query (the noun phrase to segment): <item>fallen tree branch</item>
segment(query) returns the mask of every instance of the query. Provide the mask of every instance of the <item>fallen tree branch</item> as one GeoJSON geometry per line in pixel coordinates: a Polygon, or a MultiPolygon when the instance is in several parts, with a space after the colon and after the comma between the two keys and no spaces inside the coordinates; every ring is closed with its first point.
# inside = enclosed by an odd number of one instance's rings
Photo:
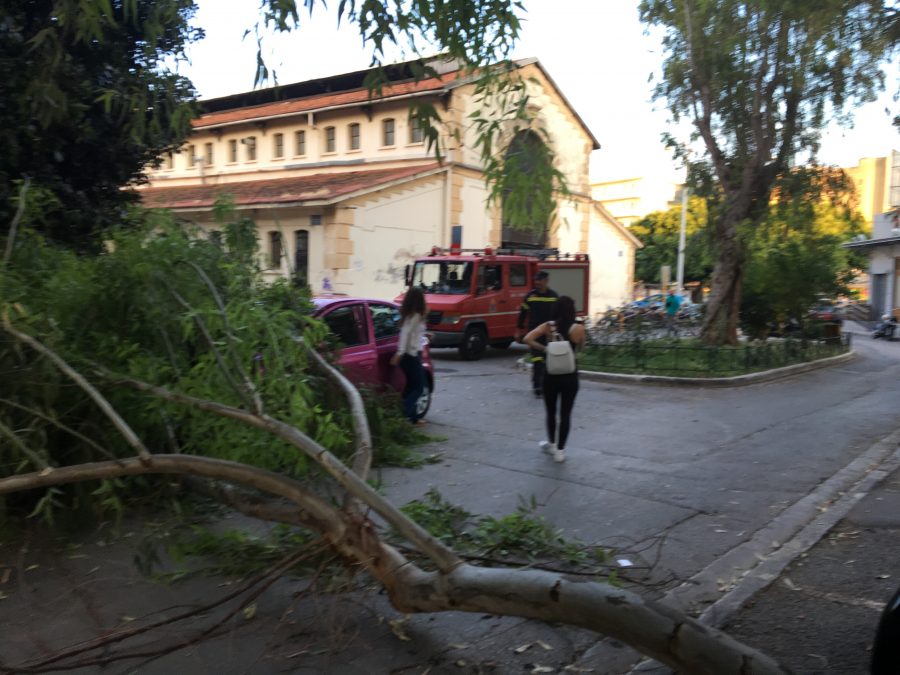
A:
{"type": "Polygon", "coordinates": [[[449,571],[426,572],[410,562],[395,549],[381,540],[370,523],[337,509],[305,491],[296,481],[264,470],[222,460],[182,455],[154,455],[146,465],[135,458],[56,469],[0,479],[0,493],[85,480],[154,473],[187,474],[234,482],[287,498],[310,512],[311,524],[344,558],[361,563],[386,590],[396,609],[406,612],[462,611],[506,615],[560,622],[593,630],[624,642],[672,668],[702,675],[771,675],[784,673],[774,661],[718,631],[667,607],[605,584],[570,579],[559,573],[474,567],[461,562],[449,571]]]}
{"type": "Polygon", "coordinates": [[[315,461],[351,495],[369,506],[411,543],[415,545],[442,571],[449,571],[462,562],[456,554],[423,528],[411,520],[326,449],[294,427],[264,414],[256,414],[234,407],[177,393],[161,387],[130,378],[117,377],[116,383],[150,393],[167,400],[187,405],[243,422],[248,425],[268,432],[301,450],[315,461]]]}
{"type": "Polygon", "coordinates": [[[17,208],[14,216],[11,222],[3,258],[0,270],[4,269],[7,267],[12,254],[19,224],[23,216],[26,205],[26,198],[30,183],[30,178],[25,178],[20,188],[17,208]]]}
{"type": "Polygon", "coordinates": [[[595,582],[567,579],[564,575],[528,570],[485,568],[461,565],[448,574],[428,573],[416,568],[405,568],[399,571],[403,582],[395,585],[391,597],[394,606],[404,612],[461,611],[532,618],[582,627],[614,638],[628,644],[644,654],[678,671],[699,675],[787,675],[773,659],[735,640],[726,634],[661,604],[643,598],[626,590],[595,582]]]}
{"type": "Polygon", "coordinates": [[[88,382],[80,373],[75,370],[58,354],[29,335],[14,328],[6,312],[3,312],[2,323],[4,329],[18,340],[27,344],[34,350],[50,359],[60,370],[77,384],[99,407],[125,439],[135,450],[142,461],[149,459],[150,454],[142,442],[127,423],[116,411],[95,387],[88,382]]]}
{"type": "Polygon", "coordinates": [[[316,363],[331,379],[335,381],[344,393],[350,406],[351,418],[356,440],[356,444],[351,466],[353,470],[362,480],[366,480],[371,467],[372,449],[371,433],[362,398],[357,388],[317,352],[304,342],[308,352],[312,356],[316,363]]]}

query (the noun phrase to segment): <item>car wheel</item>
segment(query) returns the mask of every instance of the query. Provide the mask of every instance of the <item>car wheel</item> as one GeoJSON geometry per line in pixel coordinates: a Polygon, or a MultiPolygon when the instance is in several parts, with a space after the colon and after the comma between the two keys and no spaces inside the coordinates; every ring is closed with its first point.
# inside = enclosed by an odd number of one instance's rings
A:
{"type": "Polygon", "coordinates": [[[479,360],[485,351],[487,346],[487,334],[483,327],[479,326],[470,326],[465,332],[462,343],[459,348],[461,356],[466,360],[479,360]]]}
{"type": "Polygon", "coordinates": [[[430,408],[433,392],[433,383],[429,378],[425,384],[425,388],[416,403],[416,414],[419,419],[424,418],[430,408]]]}

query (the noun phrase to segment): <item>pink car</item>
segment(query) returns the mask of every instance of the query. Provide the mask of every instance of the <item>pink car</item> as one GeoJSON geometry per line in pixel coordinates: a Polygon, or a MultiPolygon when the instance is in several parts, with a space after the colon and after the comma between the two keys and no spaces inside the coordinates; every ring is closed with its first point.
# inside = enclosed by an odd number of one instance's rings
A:
{"type": "MultiPolygon", "coordinates": [[[[376,390],[383,390],[386,386],[402,393],[405,381],[402,369],[389,363],[396,350],[400,329],[400,318],[399,305],[394,302],[334,295],[313,297],[316,309],[313,315],[324,320],[341,344],[339,363],[345,375],[357,386],[367,386],[376,390]]],[[[434,385],[434,370],[427,341],[423,345],[423,363],[426,373],[426,387],[417,405],[419,416],[423,417],[430,407],[434,385]]]]}

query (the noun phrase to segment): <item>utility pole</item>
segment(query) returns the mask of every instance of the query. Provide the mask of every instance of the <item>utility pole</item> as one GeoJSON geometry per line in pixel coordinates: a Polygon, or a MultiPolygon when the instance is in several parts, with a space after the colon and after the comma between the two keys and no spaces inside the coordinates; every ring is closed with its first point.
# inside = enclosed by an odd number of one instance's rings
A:
{"type": "Polygon", "coordinates": [[[686,223],[688,196],[688,188],[686,182],[682,187],[681,193],[682,199],[679,239],[677,255],[676,291],[679,296],[683,296],[684,286],[684,259],[686,243],[686,223]]]}

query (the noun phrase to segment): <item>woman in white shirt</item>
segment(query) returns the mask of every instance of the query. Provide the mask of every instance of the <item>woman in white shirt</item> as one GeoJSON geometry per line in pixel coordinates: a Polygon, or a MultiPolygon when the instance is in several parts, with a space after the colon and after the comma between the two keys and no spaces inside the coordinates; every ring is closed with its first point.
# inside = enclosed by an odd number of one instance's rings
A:
{"type": "Polygon", "coordinates": [[[426,325],[426,306],[424,294],[420,288],[412,287],[407,290],[401,306],[401,328],[398,344],[398,350],[391,359],[391,364],[400,366],[406,378],[406,384],[402,398],[404,415],[414,424],[423,424],[418,415],[416,405],[424,390],[425,384],[425,374],[422,362],[421,348],[426,325]]]}

